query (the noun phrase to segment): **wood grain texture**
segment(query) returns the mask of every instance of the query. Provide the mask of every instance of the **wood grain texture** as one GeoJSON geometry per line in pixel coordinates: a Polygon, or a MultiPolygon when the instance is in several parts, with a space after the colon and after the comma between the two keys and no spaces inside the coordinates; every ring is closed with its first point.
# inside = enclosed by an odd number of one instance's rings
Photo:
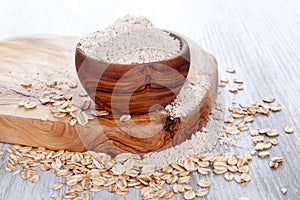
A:
{"type": "Polygon", "coordinates": [[[114,64],[92,58],[85,54],[83,50],[79,49],[82,44],[78,43],[75,55],[75,61],[78,77],[86,91],[95,102],[100,110],[106,110],[118,114],[143,114],[148,113],[152,106],[156,104],[163,106],[167,105],[173,101],[180,91],[185,81],[189,71],[190,65],[190,52],[187,42],[181,37],[171,33],[170,35],[180,41],[181,49],[177,56],[165,60],[151,63],[139,64],[114,64]]]}
{"type": "MultiPolygon", "coordinates": [[[[0,13],[0,38],[4,39],[12,36],[44,33],[82,36],[111,24],[116,18],[121,17],[128,13],[142,14],[150,18],[157,26],[187,35],[216,56],[219,66],[220,78],[227,78],[239,77],[245,81],[245,90],[235,95],[223,90],[218,99],[225,105],[230,105],[232,101],[248,103],[266,96],[274,96],[283,106],[283,110],[269,117],[260,117],[252,124],[252,128],[271,127],[278,128],[281,132],[278,146],[271,149],[271,156],[282,155],[285,160],[282,166],[276,171],[268,169],[268,159],[254,159],[250,164],[251,182],[240,186],[234,182],[227,183],[222,176],[201,177],[197,174],[193,174],[193,179],[206,178],[213,183],[208,196],[201,199],[216,200],[224,199],[233,200],[245,195],[251,199],[278,200],[296,200],[300,195],[300,191],[298,186],[300,178],[299,159],[300,104],[299,100],[300,92],[300,69],[299,65],[300,61],[300,28],[299,24],[300,12],[300,2],[296,0],[254,0],[250,1],[234,0],[199,0],[193,1],[169,0],[133,1],[129,0],[115,1],[74,1],[43,1],[29,0],[22,2],[15,0],[1,2],[0,13]],[[283,133],[283,126],[290,124],[295,127],[295,133],[290,136],[283,133]],[[233,75],[225,73],[226,66],[234,66],[237,70],[237,74],[233,75]],[[282,195],[280,191],[281,187],[288,187],[287,195],[282,195]]],[[[63,180],[50,173],[43,173],[38,185],[22,181],[20,177],[12,175],[4,171],[5,161],[10,158],[7,154],[0,158],[0,186],[0,199],[12,200],[19,199],[48,199],[51,194],[63,196],[65,189],[55,192],[50,189],[55,182],[63,180]]],[[[130,190],[130,194],[124,198],[104,191],[97,193],[89,192],[91,199],[110,199],[125,200],[140,199],[140,192],[136,190],[130,190]]],[[[243,148],[232,148],[224,151],[235,151],[240,155],[254,148],[247,134],[242,134],[238,143],[243,148]]],[[[182,200],[184,195],[175,195],[173,200],[182,200]]],[[[0,149],[5,149],[9,145],[1,144],[0,149]]],[[[194,188],[198,188],[195,182],[191,182],[194,188]]]]}
{"type": "Polygon", "coordinates": [[[22,144],[32,146],[43,146],[47,148],[56,150],[63,149],[74,151],[90,150],[108,153],[113,155],[127,151],[140,154],[162,150],[182,143],[203,126],[213,105],[217,92],[217,64],[210,55],[203,52],[202,61],[198,63],[201,67],[192,66],[187,82],[199,83],[197,79],[202,80],[202,66],[213,69],[211,74],[207,74],[207,84],[212,86],[206,88],[193,109],[185,116],[172,120],[168,114],[157,111],[148,114],[132,115],[131,120],[124,122],[119,121],[120,115],[114,112],[107,116],[92,120],[84,126],[77,124],[73,126],[69,125],[70,117],[60,118],[54,118],[49,111],[49,105],[44,105],[39,104],[37,108],[30,110],[18,107],[17,100],[28,97],[34,101],[38,101],[40,95],[46,90],[51,92],[51,88],[45,89],[44,84],[50,81],[56,81],[60,92],[73,95],[73,104],[80,104],[81,99],[76,100],[76,92],[82,93],[67,87],[71,80],[76,80],[77,76],[74,72],[74,58],[75,44],[78,38],[74,37],[46,36],[31,36],[33,37],[17,38],[0,41],[0,55],[1,71],[0,80],[8,79],[0,83],[1,91],[4,95],[0,96],[0,127],[0,141],[9,143],[22,144]],[[33,85],[29,90],[19,85],[27,81],[33,85]],[[42,117],[50,119],[42,122],[42,117]],[[54,80],[49,79],[52,73],[54,80]],[[38,78],[31,77],[34,73],[38,78]]]}

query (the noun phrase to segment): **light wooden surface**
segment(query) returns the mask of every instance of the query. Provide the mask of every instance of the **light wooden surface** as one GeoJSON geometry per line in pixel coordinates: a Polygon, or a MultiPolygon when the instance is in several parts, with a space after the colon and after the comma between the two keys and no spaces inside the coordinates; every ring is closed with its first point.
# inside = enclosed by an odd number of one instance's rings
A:
{"type": "MultiPolygon", "coordinates": [[[[82,126],[77,123],[74,127],[69,124],[72,116],[67,116],[63,118],[54,118],[50,111],[51,105],[42,105],[39,101],[39,97],[46,91],[53,91],[72,96],[73,105],[81,105],[82,101],[90,101],[90,97],[80,97],[79,95],[84,92],[77,78],[74,61],[75,49],[79,37],[65,36],[36,35],[29,37],[19,37],[0,41],[0,92],[4,95],[0,95],[0,141],[15,144],[19,144],[31,146],[42,146],[54,150],[64,149],[79,152],[90,150],[116,155],[122,152],[130,152],[140,154],[162,150],[183,142],[202,127],[208,117],[217,95],[217,82],[218,76],[216,60],[209,54],[200,49],[190,53],[199,56],[198,62],[191,63],[190,72],[182,91],[187,90],[191,82],[197,87],[201,87],[203,91],[192,109],[186,112],[185,116],[171,120],[166,112],[154,111],[148,114],[131,114],[131,120],[124,122],[118,121],[121,115],[115,112],[103,117],[97,118],[82,126]],[[37,107],[30,110],[18,106],[18,102],[24,99],[28,99],[33,102],[37,102],[37,107]],[[51,89],[45,85],[54,81],[58,83],[51,89]],[[22,82],[33,84],[29,89],[21,86],[22,82]],[[79,86],[73,89],[68,86],[75,83],[79,86]],[[203,87],[202,79],[206,80],[206,87],[203,87]],[[40,120],[44,117],[48,120],[40,120]]],[[[85,112],[87,113],[94,109],[96,105],[92,104],[85,112]]],[[[81,73],[86,71],[80,69],[81,73]]]]}
{"type": "MultiPolygon", "coordinates": [[[[300,174],[299,148],[300,138],[299,133],[300,125],[300,103],[299,99],[300,95],[300,55],[300,27],[299,23],[300,13],[300,2],[296,0],[259,0],[247,1],[239,0],[161,1],[105,1],[95,4],[95,2],[72,1],[38,1],[28,0],[23,2],[15,1],[1,1],[0,12],[0,38],[3,39],[11,36],[44,33],[48,34],[81,35],[103,28],[113,22],[114,18],[121,17],[128,13],[142,14],[154,21],[156,25],[179,32],[190,37],[216,56],[220,67],[220,77],[235,77],[224,72],[225,66],[234,66],[237,70],[236,76],[245,80],[245,90],[235,95],[224,91],[223,103],[228,106],[232,101],[250,103],[265,96],[274,96],[283,106],[283,110],[268,117],[258,117],[252,128],[273,127],[282,131],[278,139],[280,144],[276,147],[271,149],[271,156],[282,155],[285,159],[283,165],[275,171],[268,168],[268,159],[254,159],[250,164],[251,182],[240,186],[234,182],[227,183],[222,176],[211,176],[212,187],[206,199],[236,199],[244,195],[252,199],[288,199],[293,200],[299,198],[300,194],[299,186],[300,174]],[[289,135],[283,134],[283,127],[288,124],[295,126],[295,133],[289,135]],[[286,195],[281,194],[280,188],[285,186],[288,190],[286,195]]],[[[38,184],[34,184],[22,181],[20,177],[15,177],[4,171],[4,160],[8,159],[7,155],[1,157],[0,184],[0,199],[48,199],[51,194],[58,194],[62,195],[64,191],[54,193],[50,188],[53,183],[60,179],[49,173],[43,174],[38,184]]],[[[125,197],[119,197],[104,191],[95,194],[90,193],[92,199],[139,199],[139,192],[135,190],[125,197]]],[[[254,149],[247,134],[241,134],[239,143],[245,148],[235,148],[234,151],[241,153],[254,149]]],[[[174,199],[182,199],[182,195],[176,195],[174,199]]],[[[2,144],[0,148],[5,149],[8,145],[2,144]]]]}

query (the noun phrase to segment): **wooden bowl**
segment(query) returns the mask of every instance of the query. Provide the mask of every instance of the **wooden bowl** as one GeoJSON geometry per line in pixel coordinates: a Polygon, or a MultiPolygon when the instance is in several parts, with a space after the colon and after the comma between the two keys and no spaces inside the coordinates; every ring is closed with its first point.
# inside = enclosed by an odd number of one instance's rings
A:
{"type": "Polygon", "coordinates": [[[180,41],[181,49],[177,55],[169,59],[156,62],[137,64],[120,64],[108,63],[104,61],[95,59],[87,55],[79,48],[82,44],[78,43],[76,48],[75,59],[76,68],[79,79],[87,92],[97,105],[97,109],[104,109],[110,112],[121,114],[139,114],[148,113],[152,106],[157,105],[165,106],[174,100],[176,96],[180,91],[185,81],[189,71],[190,65],[190,51],[187,42],[181,37],[171,33],[170,35],[180,41]]]}

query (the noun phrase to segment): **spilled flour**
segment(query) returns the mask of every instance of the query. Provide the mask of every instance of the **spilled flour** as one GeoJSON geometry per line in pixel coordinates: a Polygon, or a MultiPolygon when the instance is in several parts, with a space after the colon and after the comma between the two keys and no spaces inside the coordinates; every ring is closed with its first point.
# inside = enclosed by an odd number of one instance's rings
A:
{"type": "Polygon", "coordinates": [[[199,155],[210,152],[214,147],[217,143],[219,139],[226,137],[226,135],[223,129],[224,122],[223,121],[223,111],[214,108],[211,115],[210,115],[206,124],[201,130],[192,135],[191,139],[187,140],[179,145],[167,149],[159,152],[155,152],[149,153],[143,156],[143,160],[142,160],[144,164],[152,164],[159,168],[162,168],[170,164],[178,162],[182,163],[192,155],[199,155]]]}

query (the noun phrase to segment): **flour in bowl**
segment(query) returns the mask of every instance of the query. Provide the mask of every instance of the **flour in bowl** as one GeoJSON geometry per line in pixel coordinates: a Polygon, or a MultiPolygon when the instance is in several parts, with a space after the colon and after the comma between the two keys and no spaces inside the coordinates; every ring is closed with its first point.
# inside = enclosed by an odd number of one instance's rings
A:
{"type": "Polygon", "coordinates": [[[84,53],[93,58],[102,60],[109,63],[126,64],[135,64],[155,62],[171,58],[178,54],[180,51],[180,41],[172,36],[169,32],[154,27],[152,23],[146,18],[140,15],[139,17],[127,15],[122,19],[118,19],[104,30],[98,31],[90,34],[82,38],[79,43],[81,44],[79,47],[84,53]]]}

